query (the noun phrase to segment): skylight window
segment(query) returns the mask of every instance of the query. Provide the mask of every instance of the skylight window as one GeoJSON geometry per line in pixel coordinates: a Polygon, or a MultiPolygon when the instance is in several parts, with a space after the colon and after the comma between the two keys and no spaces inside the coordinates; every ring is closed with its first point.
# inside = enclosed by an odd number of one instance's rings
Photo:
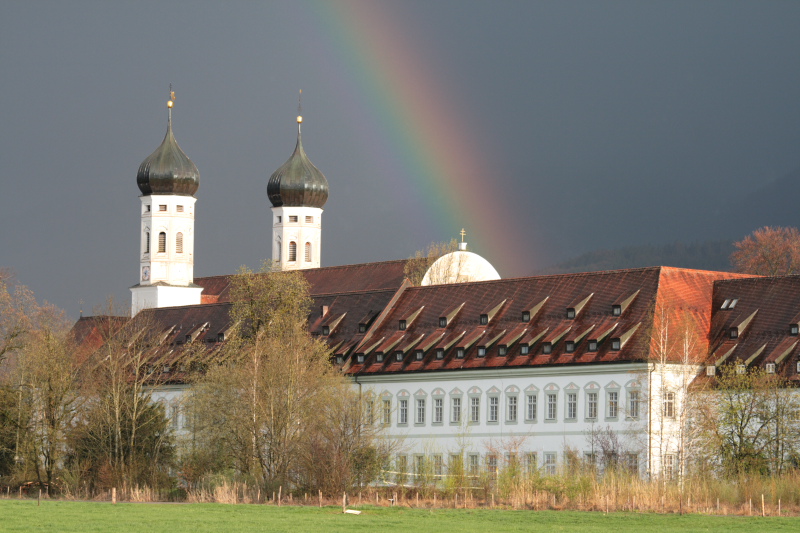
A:
{"type": "Polygon", "coordinates": [[[728,307],[730,303],[730,299],[725,299],[720,308],[720,309],[724,310],[729,308],[728,307]]]}
{"type": "Polygon", "coordinates": [[[732,299],[728,307],[728,309],[734,309],[738,302],[738,299],[732,299]]]}

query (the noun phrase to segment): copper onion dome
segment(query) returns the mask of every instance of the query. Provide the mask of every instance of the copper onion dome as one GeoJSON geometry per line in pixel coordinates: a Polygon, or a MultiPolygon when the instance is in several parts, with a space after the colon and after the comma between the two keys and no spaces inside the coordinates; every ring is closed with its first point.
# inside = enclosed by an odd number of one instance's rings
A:
{"type": "Polygon", "coordinates": [[[137,184],[143,195],[160,194],[167,194],[193,196],[199,188],[199,172],[196,166],[180,148],[173,134],[171,121],[172,101],[168,102],[169,111],[168,128],[164,139],[160,146],[140,164],[137,175],[137,184]]]}
{"type": "Polygon", "coordinates": [[[300,125],[303,117],[298,116],[298,134],[296,147],[290,158],[270,176],[267,188],[268,197],[274,207],[287,206],[300,206],[321,208],[326,202],[328,197],[328,183],[323,174],[311,163],[304,150],[302,145],[300,125]]]}

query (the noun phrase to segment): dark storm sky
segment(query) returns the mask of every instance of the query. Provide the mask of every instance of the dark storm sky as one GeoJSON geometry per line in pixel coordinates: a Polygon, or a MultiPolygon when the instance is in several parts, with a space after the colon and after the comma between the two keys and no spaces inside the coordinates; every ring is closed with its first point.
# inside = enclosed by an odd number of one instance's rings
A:
{"type": "MultiPolygon", "coordinates": [[[[233,273],[242,263],[255,268],[270,252],[270,212],[265,190],[268,176],[286,160],[294,145],[297,89],[303,89],[304,143],[308,155],[328,178],[332,192],[323,217],[322,265],[404,258],[433,241],[448,240],[463,226],[479,226],[510,245],[502,257],[490,255],[487,241],[470,243],[506,276],[520,276],[591,249],[726,236],[709,233],[721,218],[738,216],[725,208],[748,193],[800,167],[800,2],[658,2],[412,1],[396,2],[48,2],[3,0],[0,13],[0,266],[9,267],[41,297],[76,315],[82,299],[86,314],[111,294],[127,305],[138,273],[139,192],[134,181],[138,164],[160,144],[166,125],[165,102],[170,82],[176,90],[175,135],[201,172],[196,221],[196,276],[233,273]],[[405,79],[397,90],[420,90],[400,112],[413,117],[414,99],[446,102],[466,130],[453,132],[454,139],[471,138],[485,167],[464,186],[448,181],[454,199],[486,200],[486,208],[437,211],[424,184],[438,176],[410,176],[391,115],[392,100],[373,82],[394,65],[358,61],[359,50],[386,51],[398,41],[381,42],[381,34],[402,36],[408,58],[424,66],[429,79],[405,79]],[[366,25],[373,19],[359,15],[377,10],[392,32],[366,25]]],[[[410,128],[424,130],[429,124],[411,121],[410,128]]]]}

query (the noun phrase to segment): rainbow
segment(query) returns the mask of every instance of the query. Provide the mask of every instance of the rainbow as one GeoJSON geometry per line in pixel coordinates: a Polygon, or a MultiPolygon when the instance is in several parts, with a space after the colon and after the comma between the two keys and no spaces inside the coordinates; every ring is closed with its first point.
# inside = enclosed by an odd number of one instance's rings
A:
{"type": "MultiPolygon", "coordinates": [[[[457,109],[422,52],[403,30],[401,17],[393,16],[390,6],[384,3],[356,0],[337,1],[313,0],[303,6],[316,18],[320,31],[318,45],[329,51],[343,75],[336,83],[349,85],[344,93],[349,94],[366,113],[361,114],[376,122],[374,126],[385,134],[378,149],[394,151],[387,158],[402,165],[402,169],[425,202],[423,214],[442,230],[441,241],[455,237],[462,226],[466,227],[470,249],[486,257],[502,275],[528,273],[531,266],[520,264],[521,258],[514,252],[531,243],[531,237],[524,234],[495,188],[486,186],[486,180],[496,178],[483,149],[470,134],[478,128],[464,119],[470,115],[457,109]]],[[[377,140],[365,138],[365,143],[374,144],[377,140]]]]}

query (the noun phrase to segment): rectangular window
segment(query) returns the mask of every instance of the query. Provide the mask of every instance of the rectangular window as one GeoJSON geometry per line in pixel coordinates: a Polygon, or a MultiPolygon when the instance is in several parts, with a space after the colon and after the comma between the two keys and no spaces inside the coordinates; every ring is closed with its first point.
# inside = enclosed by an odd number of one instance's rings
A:
{"type": "Polygon", "coordinates": [[[666,454],[664,457],[664,475],[666,479],[670,480],[674,479],[675,461],[674,455],[670,454],[666,454]]]}
{"type": "Polygon", "coordinates": [[[437,348],[435,352],[435,356],[437,360],[442,360],[444,357],[444,349],[440,348],[437,348]]]}
{"type": "Polygon", "coordinates": [[[525,470],[528,475],[533,475],[538,468],[538,464],[536,452],[527,452],[524,457],[525,463],[525,470]]]}
{"type": "Polygon", "coordinates": [[[425,457],[422,455],[416,455],[415,458],[415,473],[419,476],[425,473],[425,457]]]}
{"type": "Polygon", "coordinates": [[[598,344],[597,340],[589,340],[588,343],[587,347],[587,351],[592,352],[596,352],[598,348],[598,344]]]}
{"type": "Polygon", "coordinates": [[[497,476],[498,466],[497,456],[493,454],[486,455],[487,470],[489,475],[491,479],[496,479],[497,476]]]}
{"type": "Polygon", "coordinates": [[[577,419],[577,393],[567,393],[567,419],[577,419]]]}
{"type": "Polygon", "coordinates": [[[173,404],[171,407],[171,419],[172,427],[177,429],[179,427],[180,411],[179,405],[173,404]]]}
{"type": "Polygon", "coordinates": [[[461,423],[461,398],[456,397],[451,399],[451,405],[452,409],[451,418],[451,422],[456,423],[461,423]]]}
{"type": "Polygon", "coordinates": [[[398,419],[398,424],[402,424],[404,425],[408,423],[408,400],[402,399],[399,400],[398,419]]]}
{"type": "Polygon", "coordinates": [[[279,223],[279,225],[282,221],[282,216],[277,216],[277,223],[279,223]]]}
{"type": "Polygon", "coordinates": [[[618,397],[619,393],[615,391],[611,392],[608,392],[607,399],[608,403],[607,416],[610,418],[616,418],[618,415],[618,397]]]}
{"type": "Polygon", "coordinates": [[[507,396],[507,420],[510,422],[517,422],[518,400],[518,396],[507,396]]]}
{"type": "Polygon", "coordinates": [[[184,212],[184,206],[182,205],[177,205],[176,208],[177,212],[181,213],[184,212]]]}
{"type": "Polygon", "coordinates": [[[366,403],[365,423],[369,425],[374,424],[374,400],[369,399],[366,403]]]}
{"type": "Polygon", "coordinates": [[[469,475],[473,476],[477,476],[479,473],[479,455],[475,454],[470,454],[468,460],[469,461],[468,466],[468,471],[469,475]]]}
{"type": "Polygon", "coordinates": [[[471,403],[470,422],[474,423],[478,423],[479,421],[480,401],[480,397],[471,397],[471,403]]]}
{"type": "Polygon", "coordinates": [[[391,421],[391,400],[387,399],[382,400],[382,423],[385,425],[390,425],[391,421]]]}
{"type": "Polygon", "coordinates": [[[639,418],[640,396],[639,391],[629,391],[628,396],[628,417],[633,418],[639,418]]]}
{"type": "Polygon", "coordinates": [[[442,423],[443,419],[443,398],[434,398],[434,408],[433,423],[442,423]]]}
{"type": "Polygon", "coordinates": [[[489,397],[489,405],[488,422],[498,422],[499,398],[495,396],[491,396],[493,397],[489,397]]]}
{"type": "Polygon", "coordinates": [[[625,457],[625,465],[628,470],[631,474],[638,475],[640,467],[639,466],[639,459],[638,454],[634,453],[628,453],[625,457]]]}
{"type": "Polygon", "coordinates": [[[417,407],[416,424],[425,424],[425,403],[426,403],[425,399],[417,399],[417,407]]]}
{"type": "Polygon", "coordinates": [[[167,210],[167,205],[159,205],[159,211],[162,212],[166,212],[167,210]]]}
{"type": "Polygon", "coordinates": [[[557,414],[557,394],[553,393],[547,393],[547,420],[556,420],[557,414]]]}
{"type": "Polygon", "coordinates": [[[587,419],[597,419],[598,407],[598,393],[594,392],[588,392],[587,395],[587,419]]]}
{"type": "Polygon", "coordinates": [[[520,354],[523,355],[527,355],[529,354],[530,346],[527,344],[521,344],[520,347],[520,354]]]}
{"type": "Polygon", "coordinates": [[[313,222],[313,216],[306,216],[305,218],[305,222],[309,224],[312,224],[313,222]]]}
{"type": "Polygon", "coordinates": [[[434,475],[439,476],[443,476],[443,456],[440,454],[435,454],[432,456],[433,464],[433,471],[434,475]]]}
{"type": "Polygon", "coordinates": [[[665,392],[664,396],[663,409],[663,414],[665,418],[675,418],[675,392],[665,392]]]}
{"type": "Polygon", "coordinates": [[[526,406],[527,406],[526,413],[526,420],[531,421],[535,421],[537,417],[537,396],[534,394],[527,395],[526,406]]]}
{"type": "Polygon", "coordinates": [[[298,222],[298,216],[296,215],[290,215],[289,218],[289,222],[293,222],[294,223],[298,222]]]}
{"type": "Polygon", "coordinates": [[[556,452],[544,452],[544,460],[545,474],[549,476],[556,475],[556,452]]]}
{"type": "Polygon", "coordinates": [[[148,212],[152,211],[151,210],[151,206],[150,205],[146,205],[145,207],[145,211],[148,212]]]}

